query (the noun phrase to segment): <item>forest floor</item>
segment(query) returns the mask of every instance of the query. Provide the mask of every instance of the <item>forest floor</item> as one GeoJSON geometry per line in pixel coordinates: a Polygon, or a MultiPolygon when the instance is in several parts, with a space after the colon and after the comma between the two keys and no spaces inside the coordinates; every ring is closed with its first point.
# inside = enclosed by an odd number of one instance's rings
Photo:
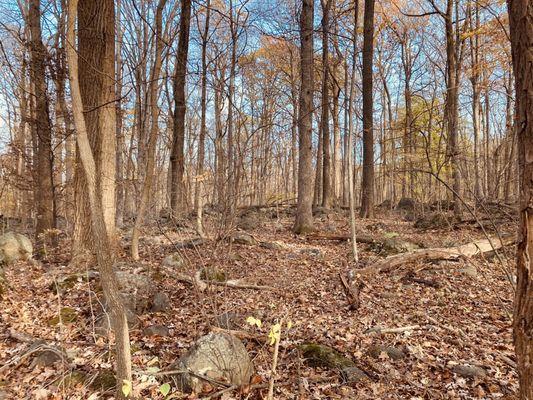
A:
{"type": "MultiPolygon", "coordinates": [[[[179,251],[187,261],[186,268],[193,272],[205,266],[221,268],[232,278],[258,285],[268,285],[276,290],[255,290],[224,287],[202,293],[159,268],[164,257],[176,251],[171,242],[191,238],[190,230],[153,227],[141,244],[141,262],[133,262],[128,257],[128,235],[124,235],[120,256],[122,267],[153,275],[159,289],[170,296],[170,307],[166,312],[144,313],[138,325],[130,330],[134,371],[147,371],[156,364],[160,370],[168,369],[196,339],[210,331],[219,315],[226,313],[237,325],[233,328],[260,339],[244,341],[256,368],[255,384],[241,392],[225,391],[223,399],[265,399],[274,349],[268,342],[269,328],[280,319],[292,325],[289,330],[282,328],[274,399],[516,399],[517,386],[512,339],[512,311],[513,289],[504,272],[505,267],[512,271],[514,247],[502,251],[503,265],[494,257],[476,257],[455,262],[423,263],[402,266],[396,270],[363,278],[359,309],[351,310],[338,275],[355,268],[350,260],[350,245],[347,241],[313,240],[291,234],[292,216],[270,212],[270,218],[264,218],[249,232],[259,241],[278,242],[276,249],[218,241],[179,251]],[[312,342],[330,346],[352,360],[369,378],[348,383],[338,371],[308,365],[298,350],[298,344],[312,342]],[[168,327],[168,336],[147,336],[144,328],[156,324],[168,327]],[[400,328],[418,326],[396,333],[368,332],[372,327],[400,328]],[[388,346],[399,351],[400,357],[390,358],[386,351],[373,351],[378,346],[388,346]],[[261,328],[245,323],[250,315],[263,321],[261,328]],[[430,285],[409,280],[405,277],[417,277],[437,284],[430,285]]],[[[53,289],[59,277],[76,272],[69,265],[68,240],[59,250],[51,252],[43,263],[20,263],[5,269],[9,288],[3,297],[0,315],[0,391],[6,399],[85,399],[108,398],[112,393],[100,394],[88,383],[57,384],[75,370],[91,376],[111,368],[107,340],[94,334],[94,282],[79,281],[58,296],[53,289]],[[30,349],[35,338],[65,350],[63,361],[36,366],[30,349]],[[75,311],[74,317],[57,324],[58,310],[67,307],[75,311]]],[[[358,233],[384,237],[397,236],[426,247],[442,247],[466,243],[484,236],[474,225],[454,229],[417,230],[397,212],[384,211],[374,220],[357,220],[358,233]]],[[[344,212],[330,212],[317,217],[317,227],[321,233],[349,233],[348,217],[344,212]]],[[[158,387],[169,380],[160,375],[157,382],[137,372],[134,384],[144,399],[163,399],[158,387]]],[[[384,256],[367,244],[359,244],[361,264],[368,265],[384,256]]],[[[514,234],[513,224],[498,228],[514,234]]],[[[172,388],[170,398],[184,398],[172,388]]]]}

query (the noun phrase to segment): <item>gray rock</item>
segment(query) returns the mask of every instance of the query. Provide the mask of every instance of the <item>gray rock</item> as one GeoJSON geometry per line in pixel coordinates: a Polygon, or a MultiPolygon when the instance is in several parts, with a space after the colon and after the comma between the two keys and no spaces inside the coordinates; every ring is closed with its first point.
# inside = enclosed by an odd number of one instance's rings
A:
{"type": "Polygon", "coordinates": [[[117,276],[120,290],[125,306],[133,312],[139,314],[144,312],[150,309],[152,301],[157,290],[157,284],[148,276],[143,274],[124,271],[118,271],[117,276]]]}
{"type": "Polygon", "coordinates": [[[8,232],[1,236],[0,237],[0,264],[10,264],[20,260],[30,260],[33,252],[33,247],[31,241],[25,236],[21,234],[13,232],[8,232]]]}
{"type": "Polygon", "coordinates": [[[304,248],[299,251],[300,254],[307,255],[315,257],[321,257],[323,254],[322,250],[321,250],[317,248],[304,248]]]}
{"type": "Polygon", "coordinates": [[[470,264],[465,267],[466,268],[459,269],[459,272],[462,274],[472,278],[476,278],[478,273],[477,268],[474,266],[470,264]]]}
{"type": "Polygon", "coordinates": [[[168,328],[166,326],[162,325],[152,325],[147,327],[143,330],[143,334],[146,336],[160,336],[165,337],[170,336],[170,332],[168,328]]]}
{"type": "Polygon", "coordinates": [[[396,361],[405,357],[405,353],[402,349],[390,346],[376,345],[371,345],[368,350],[368,354],[372,357],[377,359],[380,357],[381,353],[385,353],[389,358],[396,361]]]}
{"type": "Polygon", "coordinates": [[[231,241],[238,244],[249,245],[253,245],[257,244],[257,242],[253,236],[245,232],[235,232],[231,237],[231,241]]]}
{"type": "Polygon", "coordinates": [[[469,365],[465,365],[467,364],[463,365],[455,365],[452,369],[453,372],[463,377],[468,378],[482,378],[486,376],[486,371],[482,368],[477,366],[469,365]]]}
{"type": "Polygon", "coordinates": [[[356,383],[362,380],[367,379],[369,378],[367,374],[362,370],[355,366],[351,366],[353,367],[345,367],[340,370],[341,376],[345,383],[356,383]]]}
{"type": "Polygon", "coordinates": [[[170,307],[170,299],[168,295],[164,292],[157,292],[154,296],[152,302],[151,311],[154,312],[163,312],[167,311],[170,307]]]}
{"type": "Polygon", "coordinates": [[[226,383],[230,385],[235,385],[239,386],[248,384],[254,372],[254,369],[250,358],[242,342],[236,337],[226,333],[209,333],[199,339],[188,352],[188,353],[178,360],[176,369],[183,370],[189,370],[195,374],[184,373],[176,376],[176,383],[179,388],[184,391],[198,393],[202,391],[203,386],[206,382],[196,375],[204,376],[210,379],[226,383]]]}
{"type": "Polygon", "coordinates": [[[162,265],[166,267],[178,269],[184,266],[185,262],[183,258],[178,252],[171,254],[166,257],[165,258],[162,263],[162,265]]]}
{"type": "Polygon", "coordinates": [[[233,312],[224,312],[216,317],[215,321],[215,325],[221,328],[226,329],[233,330],[240,329],[243,318],[240,314],[233,312]]]}
{"type": "Polygon", "coordinates": [[[286,248],[287,247],[283,244],[279,242],[275,241],[271,242],[261,242],[260,245],[261,247],[272,250],[282,250],[286,248]]]}
{"type": "Polygon", "coordinates": [[[62,359],[66,359],[66,355],[59,349],[52,346],[46,344],[45,340],[37,340],[28,348],[28,353],[35,352],[34,354],[33,360],[31,364],[31,368],[36,367],[51,367],[57,362],[61,361],[62,359]]]}

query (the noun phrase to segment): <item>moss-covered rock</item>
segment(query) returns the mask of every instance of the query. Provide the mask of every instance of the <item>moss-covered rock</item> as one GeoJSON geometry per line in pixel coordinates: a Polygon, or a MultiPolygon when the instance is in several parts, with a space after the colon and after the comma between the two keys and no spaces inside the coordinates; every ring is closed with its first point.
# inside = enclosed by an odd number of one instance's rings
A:
{"type": "Polygon", "coordinates": [[[112,370],[105,369],[99,371],[91,382],[90,387],[94,390],[107,391],[115,388],[116,384],[116,378],[112,370]]]}
{"type": "Polygon", "coordinates": [[[227,277],[226,272],[222,270],[215,267],[204,267],[203,269],[202,267],[200,278],[205,281],[223,282],[227,282],[227,277]]]}
{"type": "Polygon", "coordinates": [[[60,323],[64,324],[71,323],[75,322],[78,318],[78,314],[76,310],[70,307],[63,307],[56,316],[52,317],[48,322],[50,326],[54,326],[59,324],[60,323]]]}
{"type": "Polygon", "coordinates": [[[355,363],[350,359],[344,356],[336,350],[328,346],[315,343],[305,343],[299,346],[299,347],[303,355],[311,366],[318,367],[324,367],[332,369],[340,369],[354,367],[355,363]]]}
{"type": "Polygon", "coordinates": [[[53,385],[58,387],[64,390],[72,389],[78,386],[84,385],[87,380],[88,375],[84,372],[79,370],[73,370],[66,375],[54,381],[53,385]]]}
{"type": "Polygon", "coordinates": [[[318,367],[323,367],[331,369],[338,370],[341,376],[345,382],[354,383],[363,379],[367,379],[368,375],[356,365],[353,361],[336,350],[328,346],[315,343],[305,343],[299,346],[299,348],[303,355],[311,366],[318,367]]]}

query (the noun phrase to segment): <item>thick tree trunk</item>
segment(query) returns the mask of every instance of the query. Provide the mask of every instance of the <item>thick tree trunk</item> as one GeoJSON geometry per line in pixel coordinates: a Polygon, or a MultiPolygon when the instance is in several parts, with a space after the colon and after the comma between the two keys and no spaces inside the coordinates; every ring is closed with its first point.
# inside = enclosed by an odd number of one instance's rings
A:
{"type": "Polygon", "coordinates": [[[363,108],[363,165],[362,188],[362,198],[360,215],[364,218],[372,218],[374,211],[374,144],[373,121],[373,56],[374,45],[373,43],[374,31],[374,0],[365,0],[364,25],[363,62],[362,72],[363,108]]]}
{"type": "MultiPolygon", "coordinates": [[[[80,159],[83,167],[84,179],[87,185],[86,190],[88,197],[92,239],[92,243],[94,247],[101,277],[102,286],[105,298],[110,307],[110,321],[115,334],[116,350],[116,374],[117,382],[116,399],[125,399],[122,387],[125,383],[131,385],[132,380],[130,348],[128,327],[125,309],[119,292],[117,279],[113,269],[113,255],[111,243],[109,239],[100,197],[97,192],[96,176],[97,172],[95,158],[90,144],[86,127],[82,97],[78,77],[78,55],[73,45],[76,41],[74,29],[77,7],[77,0],[70,0],[68,6],[68,24],[67,35],[68,41],[67,52],[72,102],[73,115],[77,133],[77,141],[80,159]]],[[[110,14],[101,13],[101,19],[113,27],[113,19],[109,19],[110,14]]]]}
{"type": "Polygon", "coordinates": [[[175,216],[182,212],[185,202],[184,168],[185,115],[186,113],[186,98],[185,93],[188,52],[189,46],[189,38],[191,11],[191,0],[183,0],[182,5],[180,19],[180,28],[175,68],[174,83],[174,100],[175,104],[173,132],[173,141],[170,159],[171,179],[171,183],[170,204],[173,215],[175,216]]]}
{"type": "Polygon", "coordinates": [[[41,256],[44,249],[44,236],[47,231],[55,227],[55,222],[52,147],[52,131],[49,110],[49,101],[46,82],[46,50],[41,38],[41,13],[39,0],[31,0],[29,5],[28,22],[30,37],[29,43],[31,60],[30,65],[30,77],[32,81],[34,100],[34,123],[32,127],[34,131],[33,138],[36,151],[34,161],[34,201],[36,205],[36,255],[41,256]]]}
{"type": "MultiPolygon", "coordinates": [[[[114,1],[110,0],[80,0],[78,9],[79,45],[80,58],[84,60],[79,69],[80,89],[83,102],[88,136],[95,159],[96,167],[97,191],[101,204],[108,236],[113,242],[115,227],[115,185],[116,143],[115,74],[115,29],[114,22],[115,18],[114,1]],[[94,17],[99,14],[99,18],[94,17]]],[[[92,236],[91,231],[90,214],[87,191],[87,184],[78,154],[77,168],[75,180],[76,218],[73,239],[73,254],[81,254],[86,250],[92,236]]]]}
{"type": "Polygon", "coordinates": [[[295,233],[304,233],[313,229],[312,205],[313,199],[312,143],[313,84],[313,34],[314,0],[302,0],[302,9],[300,19],[300,33],[301,47],[300,51],[301,65],[300,95],[298,121],[299,139],[299,156],[297,212],[294,227],[295,233]]]}
{"type": "Polygon", "coordinates": [[[533,212],[532,208],[533,200],[533,3],[529,0],[508,0],[508,5],[514,73],[515,77],[516,108],[515,117],[518,140],[520,175],[520,224],[519,241],[517,253],[517,286],[515,296],[513,329],[515,348],[517,359],[520,389],[520,400],[528,400],[533,399],[533,269],[531,263],[533,256],[533,212]]]}

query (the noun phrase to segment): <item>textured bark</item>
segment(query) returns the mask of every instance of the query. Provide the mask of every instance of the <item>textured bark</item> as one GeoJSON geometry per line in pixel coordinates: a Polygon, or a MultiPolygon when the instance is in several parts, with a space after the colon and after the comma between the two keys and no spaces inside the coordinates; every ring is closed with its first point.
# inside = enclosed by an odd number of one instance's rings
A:
{"type": "Polygon", "coordinates": [[[39,0],[31,0],[29,4],[28,21],[30,36],[30,77],[32,81],[34,100],[34,123],[32,123],[35,154],[34,163],[34,201],[36,205],[36,253],[39,257],[43,251],[44,241],[43,235],[48,230],[55,227],[54,193],[53,176],[52,130],[49,112],[49,101],[46,82],[46,50],[41,38],[41,16],[39,0]]]}
{"type": "Polygon", "coordinates": [[[329,78],[330,74],[329,65],[329,50],[330,11],[332,6],[332,0],[322,0],[322,8],[323,12],[322,23],[322,65],[323,69],[322,84],[321,126],[323,159],[322,180],[322,206],[328,208],[333,205],[333,188],[331,180],[332,176],[331,155],[331,145],[329,123],[329,104],[330,100],[329,89],[329,78]]]}
{"type": "Polygon", "coordinates": [[[520,399],[524,400],[533,399],[533,271],[531,263],[533,256],[533,212],[532,208],[533,200],[533,3],[529,0],[508,0],[513,66],[515,77],[516,108],[515,117],[518,140],[520,176],[520,222],[519,241],[517,255],[517,285],[515,295],[513,330],[518,369],[520,389],[520,399]]]}
{"type": "MultiPolygon", "coordinates": [[[[88,137],[95,159],[97,193],[101,204],[108,236],[113,240],[115,228],[115,174],[116,152],[115,67],[115,19],[114,0],[80,0],[78,8],[78,27],[79,55],[84,61],[79,67],[80,90],[83,103],[88,137]]],[[[91,231],[90,214],[85,176],[81,168],[81,161],[78,154],[75,182],[76,216],[73,240],[73,251],[76,255],[84,251],[92,236],[91,231]]]]}
{"type": "Polygon", "coordinates": [[[374,144],[373,121],[373,70],[372,72],[374,46],[373,42],[374,32],[374,0],[365,0],[364,23],[363,63],[362,72],[363,80],[362,84],[363,96],[363,165],[362,188],[362,198],[360,216],[364,218],[369,218],[373,217],[374,209],[374,144]]]}
{"type": "Polygon", "coordinates": [[[300,52],[301,66],[300,94],[298,119],[299,141],[298,197],[297,204],[297,212],[294,227],[295,233],[304,233],[313,229],[312,209],[313,193],[312,149],[312,145],[313,82],[313,34],[314,0],[302,0],[302,9],[300,19],[300,33],[301,47],[300,52]]]}
{"type": "Polygon", "coordinates": [[[183,0],[182,5],[180,19],[180,29],[176,59],[174,81],[174,99],[175,105],[173,129],[173,141],[170,159],[171,175],[171,183],[170,204],[173,214],[176,215],[183,210],[185,202],[185,186],[183,182],[184,174],[184,151],[185,129],[186,100],[185,94],[187,63],[189,44],[189,39],[191,8],[191,0],[183,0]]]}
{"type": "MultiPolygon", "coordinates": [[[[102,204],[97,191],[96,176],[97,172],[95,158],[90,144],[86,127],[82,97],[78,77],[78,56],[73,45],[76,41],[74,29],[77,7],[77,0],[70,0],[68,7],[68,25],[67,36],[69,44],[67,48],[73,115],[77,133],[78,154],[81,161],[88,198],[92,240],[92,244],[96,251],[96,256],[101,277],[101,282],[105,298],[110,307],[110,321],[115,334],[117,388],[115,398],[120,399],[126,398],[122,390],[123,383],[132,381],[130,348],[128,327],[125,309],[119,292],[117,279],[113,269],[113,255],[111,243],[107,231],[102,204]]],[[[106,16],[102,15],[103,19],[112,22],[106,16]]]]}

